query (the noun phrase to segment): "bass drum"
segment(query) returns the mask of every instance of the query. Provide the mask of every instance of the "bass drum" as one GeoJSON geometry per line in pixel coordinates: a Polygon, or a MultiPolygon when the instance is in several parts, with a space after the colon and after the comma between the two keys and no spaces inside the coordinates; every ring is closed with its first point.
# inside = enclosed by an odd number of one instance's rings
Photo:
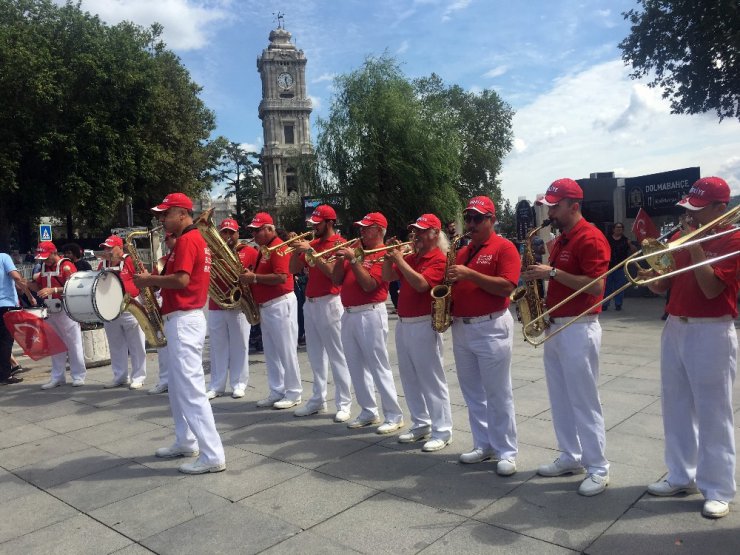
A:
{"type": "Polygon", "coordinates": [[[64,310],[70,318],[80,323],[96,323],[112,321],[121,314],[124,295],[123,286],[118,276],[114,272],[108,271],[83,271],[72,274],[64,285],[63,304],[64,310]]]}

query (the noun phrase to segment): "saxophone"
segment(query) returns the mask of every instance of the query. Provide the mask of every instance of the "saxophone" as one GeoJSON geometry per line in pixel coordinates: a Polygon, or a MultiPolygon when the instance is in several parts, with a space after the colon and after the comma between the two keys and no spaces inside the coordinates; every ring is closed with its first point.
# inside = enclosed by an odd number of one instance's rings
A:
{"type": "Polygon", "coordinates": [[[259,324],[260,320],[259,308],[254,299],[249,286],[243,286],[239,280],[239,276],[245,271],[240,259],[219,234],[213,220],[213,207],[202,213],[194,222],[200,232],[211,252],[212,256],[211,276],[209,284],[209,295],[214,302],[224,309],[240,308],[251,325],[259,324]]]}
{"type": "MultiPolygon", "coordinates": [[[[145,287],[140,289],[139,299],[132,297],[126,292],[123,302],[123,310],[127,311],[133,315],[144,332],[146,340],[150,345],[159,348],[168,345],[164,333],[164,324],[156,297],[151,287],[145,287]]],[[[136,270],[144,269],[144,265],[133,241],[138,237],[151,237],[156,229],[129,232],[124,241],[124,250],[132,259],[136,270]]]]}
{"type": "Polygon", "coordinates": [[[452,284],[447,277],[447,273],[450,267],[455,264],[457,251],[462,240],[470,234],[468,232],[452,241],[448,249],[445,270],[445,277],[443,283],[432,288],[430,293],[432,298],[432,329],[439,333],[443,333],[449,328],[452,323],[451,309],[452,307],[452,284]]]}
{"type": "MultiPolygon", "coordinates": [[[[529,341],[528,337],[535,338],[541,335],[550,326],[546,319],[540,319],[538,323],[528,326],[529,323],[537,319],[545,312],[544,301],[540,295],[536,280],[524,282],[522,286],[516,288],[510,295],[510,299],[515,305],[518,318],[526,331],[525,340],[529,341]]],[[[530,266],[536,264],[532,244],[532,240],[539,231],[550,224],[550,220],[545,220],[542,225],[532,230],[527,234],[524,252],[522,256],[522,270],[526,270],[530,266]]]]}

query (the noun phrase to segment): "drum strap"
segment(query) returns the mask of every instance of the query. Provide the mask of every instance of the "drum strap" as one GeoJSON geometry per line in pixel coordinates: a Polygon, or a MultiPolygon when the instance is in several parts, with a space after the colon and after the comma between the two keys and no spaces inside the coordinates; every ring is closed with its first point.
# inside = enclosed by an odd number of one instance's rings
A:
{"type": "Polygon", "coordinates": [[[46,271],[46,265],[42,264],[41,272],[40,275],[42,279],[46,277],[46,283],[45,287],[49,288],[54,287],[62,287],[64,283],[61,278],[61,270],[62,266],[65,261],[70,261],[66,258],[61,258],[57,263],[55,268],[51,271],[46,271]]]}
{"type": "Polygon", "coordinates": [[[121,260],[118,265],[114,266],[110,266],[109,260],[103,260],[103,269],[106,269],[115,271],[119,271],[123,270],[124,266],[125,259],[129,256],[128,254],[124,254],[121,260]]]}

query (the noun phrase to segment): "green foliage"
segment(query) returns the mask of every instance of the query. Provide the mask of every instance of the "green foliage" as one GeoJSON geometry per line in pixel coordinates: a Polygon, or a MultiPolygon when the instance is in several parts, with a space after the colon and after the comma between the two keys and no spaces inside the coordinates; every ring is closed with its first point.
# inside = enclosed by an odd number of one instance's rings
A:
{"type": "Polygon", "coordinates": [[[214,148],[220,150],[219,164],[216,170],[215,179],[226,185],[225,197],[234,196],[236,207],[236,219],[242,226],[245,217],[251,217],[259,208],[261,204],[262,184],[261,175],[261,166],[258,153],[249,151],[237,143],[227,141],[224,137],[218,137],[213,143],[214,148]]]}
{"type": "Polygon", "coordinates": [[[721,122],[725,117],[740,119],[740,4],[735,0],[710,0],[697,2],[693,0],[638,0],[641,9],[632,9],[622,14],[631,24],[631,33],[620,44],[623,60],[633,68],[632,78],[650,77],[650,86],[661,86],[664,90],[663,97],[670,99],[673,113],[697,114],[715,110],[721,122]]]}

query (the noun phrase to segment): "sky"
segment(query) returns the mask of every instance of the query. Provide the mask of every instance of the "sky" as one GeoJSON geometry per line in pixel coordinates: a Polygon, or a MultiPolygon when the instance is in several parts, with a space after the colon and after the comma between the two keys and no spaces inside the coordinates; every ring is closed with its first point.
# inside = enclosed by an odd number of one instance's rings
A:
{"type": "Polygon", "coordinates": [[[740,121],[719,121],[714,113],[690,116],[673,114],[661,91],[629,78],[630,69],[623,64],[618,44],[630,31],[621,13],[636,6],[636,0],[156,0],[82,0],[82,7],[112,25],[126,19],[146,27],[155,21],[164,25],[164,40],[189,70],[194,81],[204,87],[200,97],[217,116],[216,134],[259,150],[262,146],[262,130],[257,111],[262,89],[255,61],[268,44],[269,31],[277,26],[276,11],[284,13],[284,25],[307,58],[308,93],[313,102],[312,137],[316,140],[316,117],[327,117],[333,96],[333,77],[356,70],[367,57],[388,53],[395,56],[410,79],[436,73],[448,84],[457,84],[470,91],[495,90],[516,112],[513,122],[514,144],[500,176],[504,196],[514,202],[520,197],[532,199],[558,177],[584,178],[595,172],[616,172],[618,177],[629,177],[700,165],[702,175],[719,175],[727,179],[735,195],[740,193],[740,121]]]}

